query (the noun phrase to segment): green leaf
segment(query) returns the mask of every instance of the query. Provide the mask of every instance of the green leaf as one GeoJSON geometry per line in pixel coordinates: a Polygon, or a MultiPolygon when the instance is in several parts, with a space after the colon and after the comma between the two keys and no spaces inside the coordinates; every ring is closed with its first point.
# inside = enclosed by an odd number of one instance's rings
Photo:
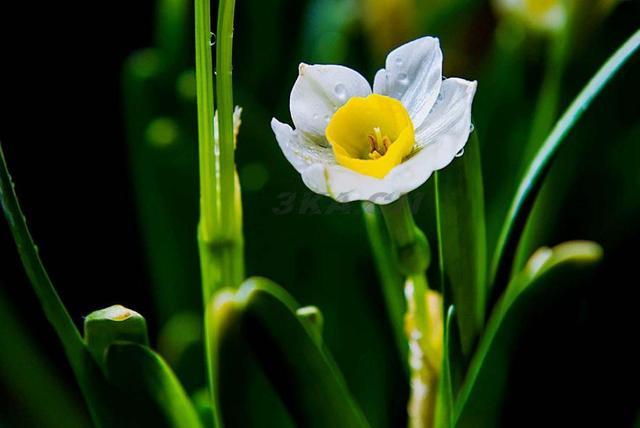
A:
{"type": "Polygon", "coordinates": [[[529,165],[519,185],[508,212],[499,237],[493,256],[491,267],[492,300],[500,294],[506,283],[511,266],[511,259],[516,252],[517,244],[529,213],[552,161],[568,134],[594,99],[627,61],[633,56],[640,46],[640,30],[638,30],[610,57],[575,99],[556,124],[529,165]]]}
{"type": "Polygon", "coordinates": [[[588,268],[601,258],[602,250],[600,246],[591,242],[574,241],[558,245],[552,249],[542,248],[532,256],[524,270],[514,277],[505,293],[495,307],[476,352],[473,357],[462,388],[455,404],[455,428],[478,428],[499,426],[500,412],[506,385],[511,352],[521,329],[530,313],[542,310],[546,301],[553,301],[556,295],[566,292],[568,286],[586,284],[588,268]]]}
{"type": "Polygon", "coordinates": [[[313,306],[306,306],[300,308],[296,310],[296,314],[301,321],[305,324],[309,332],[312,333],[318,345],[322,347],[322,332],[324,323],[324,319],[321,311],[317,307],[313,306]]]}
{"type": "Polygon", "coordinates": [[[160,356],[147,347],[136,343],[117,342],[109,346],[106,355],[106,365],[109,380],[134,409],[139,411],[136,416],[139,421],[143,421],[145,426],[187,428],[202,427],[199,418],[191,402],[173,372],[160,356]]]}
{"type": "MultiPolygon", "coordinates": [[[[117,394],[100,369],[97,362],[89,351],[56,291],[46,271],[27,227],[25,218],[21,211],[6,164],[2,150],[0,145],[0,202],[8,221],[24,267],[46,316],[58,335],[88,406],[95,424],[99,427],[117,428],[142,426],[148,422],[144,415],[145,402],[136,407],[131,407],[128,390],[117,394]]],[[[159,418],[156,426],[173,426],[159,418]]]]}
{"type": "Polygon", "coordinates": [[[137,343],[146,346],[149,344],[146,322],[144,318],[138,313],[119,305],[114,305],[107,308],[95,311],[90,314],[85,318],[84,327],[84,334],[85,342],[89,351],[100,365],[104,365],[107,348],[116,341],[123,341],[137,343]]]}
{"type": "Polygon", "coordinates": [[[462,367],[461,363],[463,359],[459,344],[459,337],[457,333],[455,314],[455,306],[451,305],[448,310],[446,320],[444,335],[444,346],[441,373],[439,381],[437,406],[436,413],[436,428],[448,428],[451,424],[456,393],[459,386],[459,380],[460,376],[458,372],[462,367]]]}
{"type": "Polygon", "coordinates": [[[465,147],[465,154],[448,166],[446,170],[436,173],[436,203],[439,243],[438,247],[442,282],[450,285],[451,297],[447,290],[443,290],[447,300],[452,299],[456,309],[461,341],[464,353],[469,354],[484,325],[486,293],[486,235],[484,211],[484,200],[479,141],[474,131],[465,147]]]}
{"type": "Polygon", "coordinates": [[[2,379],[2,387],[12,392],[12,399],[7,401],[19,403],[14,409],[3,407],[3,418],[11,414],[16,416],[16,426],[36,426],[40,428],[59,428],[61,419],[65,421],[65,428],[84,428],[90,426],[91,422],[82,402],[72,387],[65,379],[67,371],[62,371],[48,357],[49,352],[45,352],[44,343],[38,343],[26,326],[33,322],[30,316],[22,318],[18,315],[21,311],[15,307],[15,302],[8,299],[3,290],[7,284],[0,282],[0,325],[2,329],[0,336],[0,379],[2,379]]]}
{"type": "Polygon", "coordinates": [[[60,340],[70,365],[89,408],[94,423],[100,427],[125,427],[126,415],[122,412],[117,411],[116,400],[112,400],[110,388],[95,361],[86,348],[78,330],[58,294],[41,260],[36,246],[27,227],[26,218],[22,213],[6,163],[0,143],[0,202],[17,247],[22,263],[44,313],[60,340]]]}
{"type": "MultiPolygon", "coordinates": [[[[299,307],[293,298],[275,283],[262,278],[250,278],[236,291],[227,289],[217,292],[209,312],[210,345],[215,351],[216,373],[234,377],[242,373],[230,373],[224,367],[235,362],[228,358],[234,355],[229,344],[239,344],[233,338],[239,334],[252,350],[263,370],[287,407],[297,426],[314,427],[338,426],[343,427],[367,427],[368,423],[350,395],[342,376],[318,335],[317,327],[309,325],[309,319],[301,320],[297,312],[299,307]]],[[[216,400],[219,404],[223,422],[227,412],[235,412],[221,400],[228,385],[218,379],[215,388],[216,400]]]]}

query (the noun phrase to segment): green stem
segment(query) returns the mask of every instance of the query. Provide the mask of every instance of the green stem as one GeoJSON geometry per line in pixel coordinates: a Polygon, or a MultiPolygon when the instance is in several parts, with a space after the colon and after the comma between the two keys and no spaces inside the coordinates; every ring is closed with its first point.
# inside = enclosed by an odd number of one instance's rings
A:
{"type": "Polygon", "coordinates": [[[593,100],[626,62],[633,56],[640,46],[640,30],[637,30],[606,62],[584,88],[561,117],[532,160],[516,192],[501,231],[493,256],[491,270],[492,298],[494,302],[505,284],[509,271],[510,260],[505,255],[514,253],[518,238],[516,231],[522,230],[530,208],[539,190],[543,178],[548,170],[550,164],[565,138],[593,100]]]}
{"type": "MultiPolygon", "coordinates": [[[[200,220],[198,237],[201,265],[203,299],[205,310],[205,334],[207,338],[211,335],[208,319],[211,315],[211,298],[214,292],[224,287],[238,287],[244,278],[243,243],[241,225],[241,200],[235,171],[234,154],[235,148],[231,70],[234,2],[223,0],[219,2],[217,49],[217,85],[219,116],[217,122],[214,113],[213,75],[211,45],[210,0],[195,0],[196,29],[196,72],[199,140],[200,184],[200,220]]],[[[214,425],[221,426],[220,416],[218,411],[217,364],[211,340],[206,339],[206,346],[209,387],[213,403],[214,425]]]]}
{"type": "Polygon", "coordinates": [[[217,400],[215,351],[211,348],[209,337],[211,333],[207,320],[209,316],[209,301],[221,272],[217,267],[216,253],[212,251],[212,246],[215,241],[215,231],[219,229],[220,221],[218,213],[219,202],[218,161],[215,155],[214,122],[213,70],[210,40],[211,39],[210,5],[209,0],[195,0],[195,21],[196,75],[199,154],[200,197],[200,220],[198,228],[198,239],[201,267],[203,302],[205,312],[204,321],[207,376],[213,411],[213,425],[217,427],[221,426],[217,400]]]}
{"type": "Polygon", "coordinates": [[[405,276],[409,276],[417,274],[423,274],[426,270],[430,261],[430,253],[428,244],[424,235],[415,224],[408,200],[406,195],[391,204],[381,206],[381,210],[396,254],[396,261],[400,270],[405,276]]]}
{"type": "MultiPolygon", "coordinates": [[[[234,155],[235,148],[233,116],[232,58],[234,13],[235,5],[235,0],[220,0],[218,14],[218,28],[216,66],[219,125],[220,147],[220,169],[221,197],[222,201],[233,201],[235,197],[235,181],[234,176],[235,172],[234,155]]],[[[221,220],[223,225],[231,226],[237,223],[238,217],[233,203],[224,203],[221,207],[221,220]]],[[[234,230],[233,226],[228,229],[234,230]]]]}
{"type": "MultiPolygon", "coordinates": [[[[218,213],[219,199],[218,179],[218,168],[213,130],[214,118],[213,68],[210,42],[211,38],[210,5],[209,0],[195,0],[196,87],[197,96],[198,133],[199,147],[200,191],[200,239],[206,242],[212,241],[215,232],[220,224],[218,213]]],[[[204,294],[207,298],[210,293],[210,289],[204,294]]]]}
{"type": "Polygon", "coordinates": [[[410,428],[432,427],[434,421],[437,378],[437,371],[430,361],[430,356],[435,355],[429,345],[430,331],[428,331],[429,322],[427,308],[427,294],[428,286],[426,273],[430,260],[429,246],[424,235],[416,225],[406,195],[397,201],[381,207],[399,270],[405,275],[405,296],[407,300],[407,319],[405,332],[409,346],[409,363],[411,382],[411,395],[408,407],[410,428]]]}
{"type": "Polygon", "coordinates": [[[375,263],[380,279],[389,317],[393,328],[399,353],[404,360],[407,354],[407,345],[405,340],[403,316],[405,310],[402,293],[402,277],[399,272],[393,259],[394,255],[390,248],[387,236],[379,214],[374,204],[367,202],[362,204],[363,216],[375,263]]]}

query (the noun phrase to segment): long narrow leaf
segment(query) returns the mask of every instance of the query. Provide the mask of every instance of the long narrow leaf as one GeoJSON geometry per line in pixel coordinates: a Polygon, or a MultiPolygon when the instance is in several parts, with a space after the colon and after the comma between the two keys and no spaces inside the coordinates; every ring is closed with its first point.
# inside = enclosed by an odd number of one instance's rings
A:
{"type": "Polygon", "coordinates": [[[638,30],[610,57],[575,99],[557,123],[531,162],[516,192],[501,231],[493,256],[491,268],[492,300],[498,296],[506,283],[510,268],[511,259],[515,253],[518,240],[536,196],[540,189],[541,184],[555,155],[568,134],[594,99],[627,61],[633,56],[640,46],[640,30],[638,30]]]}
{"type": "Polygon", "coordinates": [[[90,410],[94,422],[99,426],[109,427],[118,425],[118,415],[114,412],[109,399],[109,390],[97,365],[87,350],[77,328],[73,322],[53,285],[41,260],[36,246],[31,236],[26,223],[26,218],[22,213],[6,163],[1,144],[0,145],[0,202],[17,246],[18,252],[26,272],[46,316],[59,338],[90,410]]]}
{"type": "MultiPolygon", "coordinates": [[[[90,411],[94,422],[97,426],[110,428],[137,427],[145,423],[145,410],[150,407],[148,401],[141,401],[137,407],[131,406],[127,390],[117,393],[105,377],[94,358],[86,347],[84,342],[57,293],[41,261],[36,247],[26,225],[26,221],[20,209],[6,165],[3,152],[0,145],[0,201],[17,245],[20,257],[45,314],[59,337],[90,411]]],[[[156,425],[174,426],[165,419],[159,419],[156,425]]]]}
{"type": "Polygon", "coordinates": [[[542,249],[533,256],[525,269],[511,281],[507,290],[494,309],[478,348],[474,355],[458,398],[455,405],[454,426],[458,428],[488,428],[498,426],[506,385],[511,352],[521,329],[526,323],[527,316],[542,307],[546,301],[554,300],[554,296],[567,292],[567,287],[586,284],[588,268],[601,258],[602,250],[599,245],[589,242],[569,242],[550,249],[542,249]]]}
{"type": "Polygon", "coordinates": [[[448,168],[437,175],[436,186],[436,200],[439,242],[439,250],[440,268],[445,270],[440,274],[444,282],[449,285],[452,295],[446,297],[453,300],[456,307],[456,313],[464,354],[470,353],[472,347],[484,324],[486,289],[486,233],[484,211],[484,201],[479,142],[475,131],[466,145],[464,156],[454,161],[448,168]]]}

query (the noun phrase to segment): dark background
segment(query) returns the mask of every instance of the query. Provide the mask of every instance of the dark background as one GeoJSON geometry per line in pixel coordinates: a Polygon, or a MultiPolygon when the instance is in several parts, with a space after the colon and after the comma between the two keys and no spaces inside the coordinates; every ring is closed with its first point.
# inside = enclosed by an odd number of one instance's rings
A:
{"type": "MultiPolygon", "coordinates": [[[[0,8],[0,138],[24,211],[49,273],[75,321],[92,311],[118,302],[145,315],[153,333],[158,331],[162,322],[152,299],[152,288],[131,179],[129,150],[126,143],[121,74],[124,61],[135,51],[153,44],[153,1],[91,3],[3,2],[0,8]]],[[[243,192],[248,273],[264,275],[279,282],[304,304],[315,304],[325,312],[327,342],[356,397],[376,426],[394,426],[391,420],[401,420],[407,393],[357,205],[350,206],[347,213],[321,214],[312,209],[302,213],[299,203],[310,195],[280,153],[267,123],[272,115],[288,121],[287,100],[298,62],[341,62],[361,70],[369,79],[384,58],[369,50],[365,36],[355,22],[344,24],[345,44],[320,39],[327,17],[315,12],[323,2],[238,1],[235,52],[236,102],[246,108],[238,149],[240,177],[258,169],[266,182],[243,192]],[[293,213],[277,215],[283,192],[297,192],[293,213]]],[[[562,183],[542,241],[552,245],[568,239],[593,239],[605,246],[605,259],[587,287],[548,304],[526,327],[514,358],[504,416],[504,426],[631,426],[640,407],[639,300],[640,216],[639,65],[637,57],[625,68],[584,117],[552,171],[552,179],[562,183]]],[[[488,122],[475,124],[494,148],[513,120],[491,102],[492,78],[483,67],[496,18],[486,5],[452,22],[466,31],[442,30],[447,65],[447,47],[451,46],[455,75],[480,80],[477,104],[495,113],[488,122]]],[[[56,337],[43,316],[22,269],[8,229],[0,223],[0,288],[4,299],[59,377],[78,394],[56,337]]],[[[640,13],[637,0],[623,2],[596,28],[590,29],[573,54],[563,88],[561,111],[602,63],[638,26],[640,13]]],[[[6,382],[0,382],[0,426],[37,426],[28,413],[25,396],[6,382]]],[[[515,184],[519,166],[506,163],[499,172],[484,153],[487,206],[491,216],[502,208],[493,196],[511,191],[505,176],[515,184]]],[[[510,114],[529,118],[543,67],[538,53],[527,53],[524,97],[510,114]]],[[[417,215],[428,230],[433,221],[429,183],[420,192],[426,197],[417,215]]],[[[321,212],[330,205],[321,199],[321,212]]],[[[195,225],[195,216],[184,221],[195,225]]]]}

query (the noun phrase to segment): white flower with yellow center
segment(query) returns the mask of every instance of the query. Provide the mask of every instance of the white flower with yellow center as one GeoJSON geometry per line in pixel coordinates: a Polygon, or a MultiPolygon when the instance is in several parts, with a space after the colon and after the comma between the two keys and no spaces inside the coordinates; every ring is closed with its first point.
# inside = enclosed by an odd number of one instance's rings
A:
{"type": "Polygon", "coordinates": [[[463,148],[469,136],[471,124],[471,107],[477,83],[457,78],[442,79],[442,55],[437,38],[425,37],[408,43],[392,51],[386,59],[386,67],[376,73],[372,90],[367,80],[354,70],[338,65],[299,65],[299,75],[290,94],[290,109],[295,130],[273,118],[271,125],[282,151],[288,160],[301,175],[305,184],[314,192],[331,197],[340,202],[367,200],[380,204],[388,204],[423,184],[433,172],[447,166],[463,148]]]}

